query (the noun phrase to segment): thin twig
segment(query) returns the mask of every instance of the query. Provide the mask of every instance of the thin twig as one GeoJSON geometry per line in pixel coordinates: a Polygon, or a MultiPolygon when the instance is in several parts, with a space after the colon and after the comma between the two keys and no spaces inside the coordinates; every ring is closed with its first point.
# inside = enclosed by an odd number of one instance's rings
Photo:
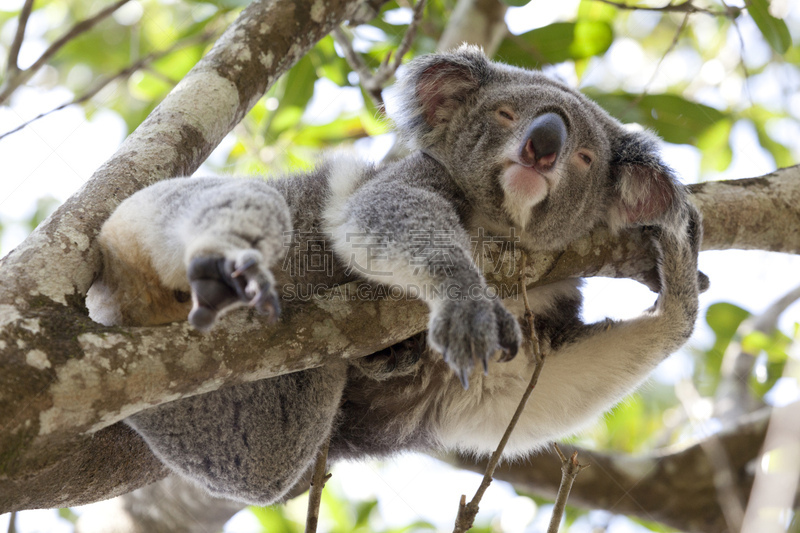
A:
{"type": "Polygon", "coordinates": [[[656,77],[663,62],[666,58],[676,47],[681,35],[686,27],[691,14],[692,13],[686,13],[683,18],[675,34],[671,43],[659,60],[654,70],[652,75],[644,87],[641,93],[634,101],[632,105],[637,105],[648,92],[650,85],[654,82],[656,77]]]}
{"type": "Polygon", "coordinates": [[[19,53],[26,29],[28,20],[32,10],[34,0],[26,0],[20,12],[17,25],[15,36],[9,49],[7,64],[7,77],[13,77],[19,72],[18,59],[19,53]]]}
{"type": "Polygon", "coordinates": [[[322,491],[326,482],[332,475],[327,473],[327,460],[329,444],[329,439],[326,439],[316,459],[309,492],[309,497],[305,533],[315,533],[317,529],[322,491]]]}
{"type": "Polygon", "coordinates": [[[16,533],[16,519],[17,513],[18,512],[14,511],[10,513],[9,522],[8,526],[7,533],[16,533]]]}
{"type": "Polygon", "coordinates": [[[465,495],[461,496],[458,513],[455,522],[454,533],[464,533],[471,528],[478,511],[481,498],[491,483],[496,468],[505,447],[537,383],[543,367],[544,357],[539,340],[534,328],[533,313],[530,307],[525,288],[525,270],[527,257],[523,252],[520,276],[520,283],[525,309],[525,319],[528,325],[530,350],[536,364],[534,371],[528,386],[525,390],[514,414],[496,449],[488,462],[483,479],[472,500],[467,504],[465,495]]]}
{"type": "Polygon", "coordinates": [[[383,88],[393,76],[402,63],[402,59],[410,48],[423,15],[426,0],[417,0],[414,6],[412,19],[394,55],[390,52],[383,60],[375,72],[371,72],[368,66],[354,49],[350,40],[344,31],[340,28],[334,29],[332,33],[333,37],[343,50],[345,58],[352,69],[358,74],[361,85],[379,109],[383,109],[384,105],[382,94],[383,88]]]}
{"type": "Polygon", "coordinates": [[[659,7],[648,6],[630,5],[610,0],[595,0],[619,9],[637,11],[675,12],[688,13],[701,13],[714,16],[720,16],[735,19],[739,14],[741,10],[729,8],[725,11],[716,11],[696,6],[690,1],[683,2],[679,4],[668,3],[667,5],[659,7]]]}
{"type": "Polygon", "coordinates": [[[572,486],[577,476],[581,471],[589,466],[588,464],[582,465],[577,462],[577,451],[573,452],[569,460],[561,451],[557,443],[552,443],[561,461],[562,477],[547,533],[558,533],[560,524],[572,486]]]}
{"type": "MultiPolygon", "coordinates": [[[[747,99],[749,100],[750,108],[755,106],[747,81],[750,79],[750,74],[746,64],[744,56],[745,50],[745,43],[738,21],[734,19],[732,22],[740,43],[740,48],[739,63],[744,77],[743,84],[743,88],[747,95],[747,99]]],[[[732,9],[724,0],[720,0],[723,5],[728,10],[732,9]]]]}
{"type": "Polygon", "coordinates": [[[111,5],[89,18],[77,23],[73,26],[61,37],[51,44],[33,64],[28,68],[24,70],[18,70],[15,76],[10,76],[5,86],[0,93],[0,103],[3,103],[13,92],[18,87],[29,80],[40,68],[46,64],[48,60],[66,44],[71,40],[94,27],[98,23],[110,15],[119,8],[131,0],[119,0],[111,5]]]}
{"type": "MultiPolygon", "coordinates": [[[[207,41],[214,37],[215,32],[207,32],[200,35],[175,43],[171,46],[163,50],[153,52],[135,62],[114,74],[100,80],[96,83],[85,93],[79,97],[40,114],[23,123],[17,127],[4,133],[0,134],[0,140],[7,136],[19,131],[32,123],[53,113],[61,110],[72,105],[77,105],[85,102],[93,97],[109,84],[114,81],[120,79],[124,79],[153,61],[157,60],[166,55],[182,48],[207,41]]],[[[165,81],[172,81],[167,78],[165,81]]]]}

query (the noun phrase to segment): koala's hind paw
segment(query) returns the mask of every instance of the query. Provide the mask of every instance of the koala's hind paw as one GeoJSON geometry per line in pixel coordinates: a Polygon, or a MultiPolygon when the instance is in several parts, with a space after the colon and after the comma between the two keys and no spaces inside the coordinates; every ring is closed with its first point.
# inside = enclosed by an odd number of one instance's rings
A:
{"type": "Polygon", "coordinates": [[[415,373],[422,354],[426,349],[425,342],[425,334],[419,334],[378,352],[351,362],[351,366],[357,369],[366,377],[379,381],[415,373]]]}
{"type": "Polygon", "coordinates": [[[446,361],[459,378],[464,388],[468,388],[468,380],[475,363],[480,361],[486,372],[489,360],[499,347],[506,353],[500,360],[508,361],[516,355],[520,342],[520,330],[514,317],[504,308],[500,302],[483,299],[467,299],[465,300],[448,300],[431,318],[429,329],[429,341],[432,347],[441,353],[446,361]]]}
{"type": "Polygon", "coordinates": [[[198,256],[191,261],[187,272],[192,292],[193,306],[189,316],[189,322],[198,330],[206,330],[212,327],[221,312],[240,305],[249,305],[269,317],[270,322],[276,321],[280,313],[280,304],[274,289],[274,280],[271,273],[264,267],[261,254],[255,250],[241,250],[233,259],[216,256],[198,256]]]}

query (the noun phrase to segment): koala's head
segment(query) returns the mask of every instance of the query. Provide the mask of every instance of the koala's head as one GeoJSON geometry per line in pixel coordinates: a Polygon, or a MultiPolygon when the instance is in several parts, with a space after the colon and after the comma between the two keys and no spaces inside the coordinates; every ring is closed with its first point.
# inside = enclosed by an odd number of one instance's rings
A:
{"type": "Polygon", "coordinates": [[[659,158],[656,138],[645,132],[630,132],[584,95],[543,74],[489,61],[479,49],[465,45],[455,52],[425,56],[410,62],[398,88],[400,107],[396,122],[401,136],[411,148],[425,152],[445,166],[484,220],[523,229],[523,240],[538,247],[561,247],[602,222],[615,229],[629,225],[667,222],[683,194],[671,171],[659,158]]]}

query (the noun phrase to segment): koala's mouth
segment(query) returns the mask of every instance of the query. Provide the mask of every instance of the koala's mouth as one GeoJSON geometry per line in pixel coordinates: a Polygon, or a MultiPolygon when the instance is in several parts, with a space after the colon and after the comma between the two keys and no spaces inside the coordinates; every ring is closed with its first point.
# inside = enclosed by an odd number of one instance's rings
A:
{"type": "Polygon", "coordinates": [[[547,194],[551,185],[550,180],[543,170],[538,169],[534,166],[521,163],[514,161],[510,161],[503,172],[502,176],[503,184],[503,188],[506,193],[516,196],[525,203],[529,203],[529,207],[543,200],[547,194]]]}

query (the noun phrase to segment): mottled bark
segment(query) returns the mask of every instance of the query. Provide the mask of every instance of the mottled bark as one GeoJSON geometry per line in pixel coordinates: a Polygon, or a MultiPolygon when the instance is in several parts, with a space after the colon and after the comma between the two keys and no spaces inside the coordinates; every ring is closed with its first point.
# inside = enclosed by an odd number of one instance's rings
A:
{"type": "Polygon", "coordinates": [[[437,45],[437,49],[441,51],[447,51],[457,47],[464,43],[469,43],[482,47],[488,56],[492,57],[498,48],[502,40],[509,34],[505,21],[507,5],[499,0],[459,0],[451,15],[446,28],[437,45]]]}

